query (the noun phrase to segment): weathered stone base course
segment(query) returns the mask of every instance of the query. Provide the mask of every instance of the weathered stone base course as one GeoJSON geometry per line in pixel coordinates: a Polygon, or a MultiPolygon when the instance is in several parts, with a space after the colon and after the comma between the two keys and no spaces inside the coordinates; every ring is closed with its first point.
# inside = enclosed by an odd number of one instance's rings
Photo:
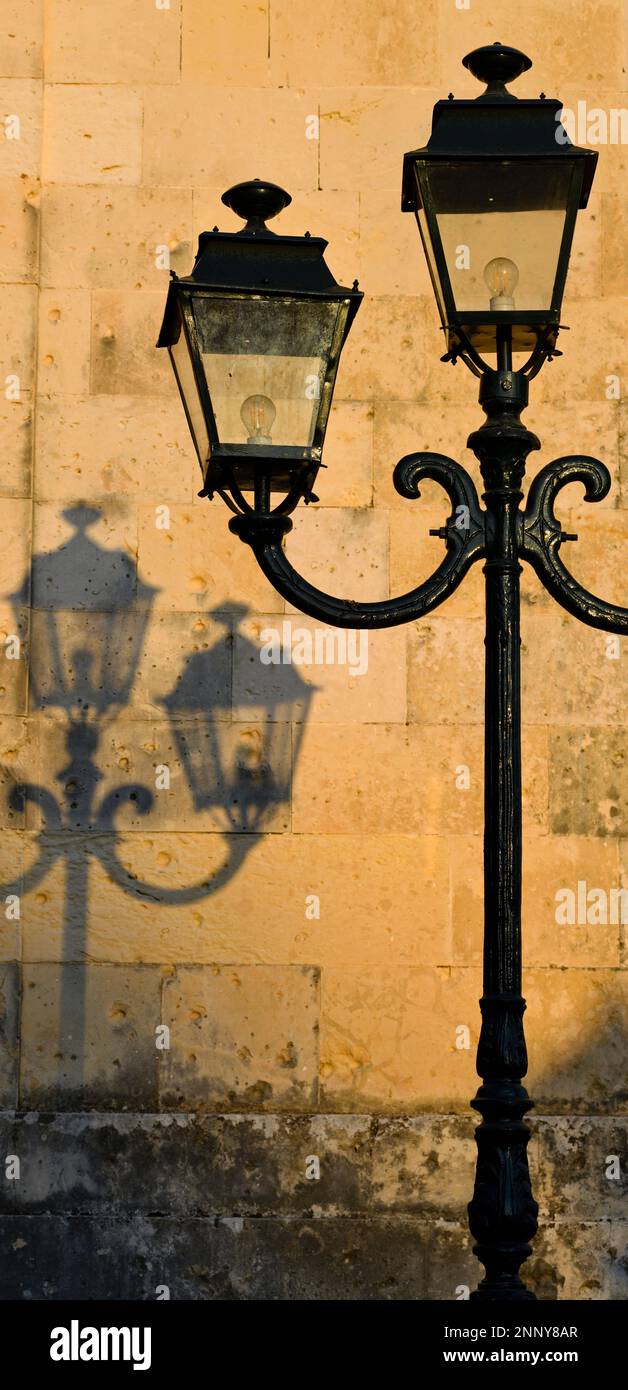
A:
{"type": "MultiPolygon", "coordinates": [[[[2,1152],[20,1157],[20,1179],[3,1182],[0,1197],[0,1298],[155,1300],[166,1285],[173,1300],[459,1299],[475,1286],[479,1267],[473,1257],[465,1210],[472,1189],[475,1152],[472,1119],[448,1115],[417,1117],[148,1114],[3,1114],[0,1118],[2,1152]],[[316,1157],[321,1177],[313,1182],[305,1174],[316,1157]]],[[[532,1123],[531,1164],[544,1219],[526,1270],[529,1283],[540,1299],[619,1299],[628,1297],[626,1178],[606,1178],[606,1155],[625,1152],[627,1119],[543,1116],[532,1123]]]]}

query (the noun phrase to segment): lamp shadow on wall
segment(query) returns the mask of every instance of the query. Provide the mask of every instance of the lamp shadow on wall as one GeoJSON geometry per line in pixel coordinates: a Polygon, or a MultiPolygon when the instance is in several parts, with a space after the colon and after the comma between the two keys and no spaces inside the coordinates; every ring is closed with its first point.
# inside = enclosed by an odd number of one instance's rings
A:
{"type": "MultiPolygon", "coordinates": [[[[10,811],[21,816],[25,828],[38,830],[36,859],[14,882],[0,886],[1,896],[17,895],[20,903],[62,862],[65,875],[64,900],[59,922],[45,922],[35,959],[58,963],[56,1007],[50,1010],[52,1035],[45,1050],[59,1062],[56,1083],[37,1085],[37,1106],[55,1108],[56,1096],[81,1108],[85,1071],[90,860],[97,859],[107,878],[128,897],[154,904],[156,911],[199,901],[226,888],[253,848],[290,806],[292,777],[313,690],[290,665],[276,665],[265,681],[257,645],[237,630],[249,612],[243,605],[224,605],[208,615],[224,629],[212,646],[188,652],[169,692],[151,699],[163,708],[178,766],[158,765],[152,787],[138,782],[121,782],[99,795],[99,784],[106,779],[98,761],[103,734],[131,703],[132,688],[145,654],[147,633],[157,589],[141,580],[136,563],[126,551],[102,548],[86,532],[102,518],[99,509],[81,504],[62,512],[74,531],[55,551],[36,554],[19,590],[10,596],[17,618],[31,607],[29,713],[41,716],[35,726],[44,783],[57,782],[60,794],[36,782],[14,783],[10,796],[10,811]],[[223,862],[195,883],[174,887],[148,882],[120,859],[123,840],[114,823],[118,813],[125,813],[133,828],[124,834],[127,848],[138,830],[190,830],[190,814],[203,816],[202,829],[223,840],[223,862]],[[239,661],[253,663],[257,678],[243,685],[237,709],[232,708],[232,647],[237,634],[239,661]]],[[[141,716],[134,725],[139,739],[148,722],[141,716]]],[[[162,670],[164,684],[172,673],[162,670]]]]}

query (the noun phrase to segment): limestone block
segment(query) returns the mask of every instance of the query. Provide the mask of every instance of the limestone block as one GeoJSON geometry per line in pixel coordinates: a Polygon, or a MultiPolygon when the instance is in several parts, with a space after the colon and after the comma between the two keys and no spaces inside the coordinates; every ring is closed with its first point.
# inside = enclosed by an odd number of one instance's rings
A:
{"type": "Polygon", "coordinates": [[[89,294],[84,291],[42,289],[39,298],[38,375],[38,390],[40,394],[79,394],[89,389],[91,310],[89,294]]]}
{"type": "MultiPolygon", "coordinates": [[[[415,518],[416,524],[426,508],[442,506],[444,522],[450,511],[449,499],[443,489],[428,479],[421,486],[421,497],[418,506],[398,494],[392,483],[393,470],[398,461],[408,453],[421,452],[440,453],[460,462],[471,474],[480,493],[481,482],[477,460],[466,448],[466,441],[471,430],[479,427],[484,417],[473,401],[472,389],[463,390],[471,384],[460,378],[460,397],[456,404],[377,401],[374,407],[373,439],[375,503],[415,518]]],[[[438,555],[438,546],[435,541],[430,547],[434,556],[438,555]]]]}
{"type": "MultiPolygon", "coordinates": [[[[617,61],[622,62],[621,47],[616,47],[607,78],[603,76],[584,81],[565,75],[558,86],[555,75],[550,79],[555,93],[562,101],[564,110],[570,111],[577,143],[595,149],[599,154],[593,188],[596,195],[611,193],[625,194],[628,163],[625,130],[626,117],[621,115],[626,108],[625,76],[619,80],[614,76],[613,69],[617,61]]],[[[615,12],[614,19],[616,24],[620,15],[614,6],[615,12]]],[[[578,218],[587,217],[587,212],[581,212],[578,218]]],[[[545,89],[549,94],[552,88],[548,85],[545,89]]],[[[570,0],[575,5],[578,0],[570,0]]]]}
{"type": "Polygon", "coordinates": [[[552,732],[550,743],[550,822],[553,833],[604,836],[625,834],[628,787],[626,767],[628,754],[626,730],[622,727],[609,730],[602,727],[593,729],[557,729],[552,732]]]}
{"type": "Polygon", "coordinates": [[[362,286],[368,294],[394,294],[431,298],[433,291],[414,216],[400,213],[399,190],[372,188],[367,185],[360,192],[360,244],[359,267],[362,286]]]}
{"type": "MultiPolygon", "coordinates": [[[[248,88],[244,91],[220,86],[208,86],[205,82],[147,87],[144,93],[144,145],[142,182],[150,186],[185,187],[209,185],[224,190],[239,181],[258,176],[275,181],[292,192],[318,188],[318,140],[314,138],[318,108],[316,93],[310,90],[248,88]],[[213,139],[209,133],[220,129],[220,140],[213,139]]],[[[339,186],[347,187],[344,179],[339,186]]]]}
{"type": "Polygon", "coordinates": [[[38,77],[42,75],[43,6],[43,0],[6,0],[3,10],[3,24],[0,36],[0,74],[9,77],[38,77]]]}
{"type": "MultiPolygon", "coordinates": [[[[523,720],[568,727],[617,725],[621,723],[628,698],[628,646],[625,639],[619,639],[616,646],[614,637],[578,622],[558,608],[541,614],[524,608],[522,618],[522,650],[523,720]]],[[[583,550],[588,542],[583,539],[583,550]]]]}
{"type": "Polygon", "coordinates": [[[97,394],[150,395],[178,399],[178,393],[167,352],[155,346],[163,314],[165,293],[157,291],[129,291],[122,293],[112,290],[93,290],[92,295],[91,377],[90,391],[97,394]]]}
{"type": "Polygon", "coordinates": [[[464,1218],[466,1205],[473,1190],[476,1150],[473,1140],[474,1123],[471,1117],[425,1115],[383,1120],[376,1133],[373,1145],[373,1181],[375,1209],[390,1211],[430,1212],[437,1218],[464,1218]]]}
{"type": "Polygon", "coordinates": [[[38,261],[39,220],[38,203],[40,196],[37,181],[24,176],[3,182],[1,191],[0,254],[0,280],[10,282],[31,282],[36,278],[38,261]]]}
{"type": "Polygon", "coordinates": [[[611,1243],[611,1222],[598,1220],[589,1222],[561,1221],[554,1224],[543,1223],[534,1241],[533,1255],[524,1268],[524,1278],[539,1299],[562,1302],[572,1300],[607,1300],[610,1296],[610,1281],[614,1258],[611,1243]]]}
{"type": "Polygon", "coordinates": [[[119,85],[93,86],[60,84],[46,86],[44,140],[42,161],[43,175],[47,183],[86,184],[135,184],[140,183],[141,161],[142,101],[138,91],[119,85]]]}
{"type": "Polygon", "coordinates": [[[29,738],[26,720],[3,715],[0,719],[0,826],[7,830],[20,829],[25,826],[25,809],[16,789],[28,781],[32,773],[32,762],[33,750],[29,738]]]}
{"type": "Polygon", "coordinates": [[[268,60],[270,21],[268,4],[252,0],[240,0],[236,8],[226,9],[215,7],[211,13],[211,21],[204,0],[182,0],[182,76],[185,81],[198,81],[214,86],[260,87],[273,80],[268,60]]]}
{"type": "Polygon", "coordinates": [[[169,267],[186,275],[192,264],[194,233],[191,193],[176,189],[119,186],[111,187],[50,184],[45,188],[43,196],[42,285],[58,288],[65,286],[122,289],[156,289],[166,297],[169,267]]]}
{"type": "Polygon", "coordinates": [[[270,33],[271,70],[276,81],[296,86],[312,80],[320,84],[378,86],[426,86],[433,80],[438,38],[437,4],[425,3],[418,12],[410,0],[402,0],[390,14],[385,14],[365,0],[360,0],[340,14],[331,0],[324,0],[315,12],[302,0],[291,4],[280,0],[272,9],[270,33]]]}
{"type": "Polygon", "coordinates": [[[535,1124],[539,1154],[536,1187],[536,1194],[545,1218],[567,1218],[570,1222],[615,1216],[619,1221],[625,1211],[627,1177],[623,1157],[626,1151],[627,1123],[625,1117],[540,1117],[535,1124]],[[616,1173],[616,1177],[606,1175],[616,1173]]]}
{"type": "Polygon", "coordinates": [[[0,843],[0,961],[5,962],[21,959],[21,953],[24,895],[24,886],[22,877],[24,865],[24,836],[18,832],[4,829],[0,843]]]}
{"type": "Polygon", "coordinates": [[[170,1027],[170,1049],[161,1053],[160,1102],[167,1109],[211,1110],[218,1107],[263,1110],[309,1110],[315,1106],[317,1097],[319,988],[318,971],[310,967],[217,966],[181,968],[165,977],[162,1020],[170,1027]]]}
{"type": "Polygon", "coordinates": [[[17,963],[3,962],[0,968],[0,1103],[4,1109],[14,1109],[17,1105],[17,1074],[19,1045],[18,1038],[19,1006],[19,968],[17,963]]]}
{"type": "MultiPolygon", "coordinates": [[[[379,85],[353,87],[346,84],[323,89],[320,106],[320,186],[324,189],[355,189],[400,190],[403,153],[426,143],[431,128],[433,106],[442,94],[436,87],[420,89],[379,85]]],[[[410,52],[413,60],[417,58],[416,47],[410,52]]]]}
{"type": "Polygon", "coordinates": [[[46,77],[49,82],[80,84],[92,83],[133,84],[141,82],[177,81],[179,71],[180,19],[180,0],[172,0],[167,9],[153,4],[139,8],[125,0],[111,0],[105,5],[76,6],[69,0],[51,0],[46,9],[46,77]]]}
{"type": "Polygon", "coordinates": [[[50,834],[28,848],[28,864],[40,862],[42,874],[25,894],[22,916],[26,960],[58,959],[63,925],[66,958],[119,962],[212,963],[274,964],[288,960],[300,965],[419,964],[440,964],[451,959],[446,842],[438,836],[316,836],[203,834],[196,831],[151,833],[145,830],[123,835],[117,849],[110,835],[50,834]],[[63,854],[89,873],[88,894],[66,901],[63,854]]]}
{"type": "Polygon", "coordinates": [[[157,968],[136,967],[132,969],[108,965],[34,964],[24,969],[21,1017],[20,1096],[23,1107],[47,1110],[120,1110],[156,1108],[157,1054],[154,1031],[159,1022],[160,972],[157,968]]]}
{"type": "MultiPolygon", "coordinates": [[[[187,614],[163,610],[155,613],[148,626],[129,698],[129,705],[136,717],[164,719],[168,716],[163,700],[193,683],[196,708],[187,711],[187,717],[193,718],[211,714],[212,719],[227,721],[231,718],[232,636],[230,620],[198,612],[187,614]]],[[[237,716],[246,719],[252,715],[250,710],[237,716]]],[[[180,714],[186,718],[185,708],[180,714]]]]}
{"type": "Polygon", "coordinates": [[[0,369],[4,399],[8,405],[14,406],[18,402],[28,401],[34,382],[35,339],[37,328],[37,291],[34,285],[3,285],[1,295],[2,308],[7,330],[3,344],[2,356],[0,369]]]}
{"type": "MultiPolygon", "coordinates": [[[[55,778],[65,771],[62,785],[68,794],[70,828],[77,830],[111,830],[111,815],[121,833],[136,830],[185,830],[256,833],[262,830],[285,831],[290,823],[290,729],[281,723],[268,727],[253,721],[230,724],[214,720],[178,722],[174,730],[164,721],[132,720],[125,716],[106,728],[95,753],[100,776],[95,804],[89,808],[88,791],[93,780],[92,763],[94,752],[88,743],[74,751],[75,762],[71,773],[62,722],[40,719],[35,726],[36,749],[31,766],[52,790],[55,778]]],[[[46,816],[46,807],[34,802],[27,807],[28,828],[39,829],[46,816]]]]}
{"type": "Polygon", "coordinates": [[[4,181],[24,178],[29,183],[39,176],[42,157],[42,83],[35,80],[14,77],[0,79],[0,108],[3,126],[0,144],[0,179],[4,181]]]}
{"type": "Polygon", "coordinates": [[[30,556],[30,509],[29,498],[6,497],[3,504],[3,542],[0,552],[0,589],[3,615],[12,611],[12,604],[8,602],[20,585],[28,567],[30,556]]]}
{"type": "Polygon", "coordinates": [[[620,504],[623,508],[627,505],[628,491],[628,415],[623,402],[618,411],[619,427],[618,431],[619,437],[619,468],[620,490],[620,504]]]}
{"type": "Polygon", "coordinates": [[[628,1263],[626,1257],[626,1251],[628,1244],[628,1230],[626,1221],[610,1221],[610,1238],[609,1253],[610,1257],[609,1284],[609,1298],[616,1300],[625,1299],[628,1295],[628,1263]]]}
{"type": "Polygon", "coordinates": [[[526,1028],[530,1065],[527,1083],[539,1112],[546,1110],[550,1113],[624,1113],[626,1106],[625,1068],[626,1042],[625,1022],[627,985],[625,972],[606,969],[587,969],[569,970],[563,969],[532,969],[527,972],[525,993],[527,998],[526,1028]]]}
{"type": "Polygon", "coordinates": [[[296,832],[367,833],[414,832],[439,835],[447,831],[479,831],[481,827],[482,773],[482,741],[479,729],[431,726],[371,725],[367,731],[357,725],[311,725],[305,730],[293,794],[293,827],[296,832]]]}
{"type": "Polygon", "coordinates": [[[628,245],[626,239],[626,217],[628,198],[617,193],[601,196],[601,220],[603,231],[603,264],[602,279],[603,293],[612,296],[628,294],[628,245]]]}
{"type": "Polygon", "coordinates": [[[63,720],[72,706],[86,705],[102,716],[114,708],[129,709],[133,719],[167,720],[164,700],[193,664],[198,711],[211,708],[215,719],[230,719],[231,657],[229,638],[219,624],[196,614],[180,616],[161,611],[145,628],[145,612],[140,608],[134,621],[131,605],[122,615],[115,610],[91,612],[58,610],[55,614],[56,648],[51,642],[50,613],[37,610],[32,614],[30,709],[46,709],[47,714],[63,720]],[[87,674],[78,665],[77,652],[87,653],[87,674]]]}
{"type": "Polygon", "coordinates": [[[596,299],[572,299],[568,280],[561,318],[570,328],[570,332],[560,336],[559,345],[564,355],[559,359],[556,371],[543,371],[535,381],[535,395],[539,401],[553,405],[557,415],[561,407],[568,407],[573,423],[575,403],[583,401],[603,402],[608,399],[609,379],[617,375],[624,382],[628,374],[628,355],[623,328],[625,321],[625,301],[619,296],[596,299]]]}
{"type": "Polygon", "coordinates": [[[178,400],[100,394],[39,399],[37,417],[38,443],[47,465],[38,475],[38,498],[48,501],[73,501],[79,493],[89,496],[91,504],[99,498],[127,496],[147,501],[152,498],[154,519],[165,523],[167,515],[156,510],[173,502],[190,503],[199,489],[199,471],[184,413],[178,400]]]}
{"type": "Polygon", "coordinates": [[[3,598],[0,602],[0,712],[5,715],[21,715],[27,712],[29,613],[26,608],[14,608],[3,598]]]}
{"type": "Polygon", "coordinates": [[[0,482],[0,496],[21,498],[29,496],[31,489],[32,449],[33,440],[32,423],[32,406],[30,400],[8,401],[2,398],[0,402],[0,429],[6,450],[4,465],[0,482]]]}
{"type": "Polygon", "coordinates": [[[37,1115],[19,1118],[0,1116],[3,1152],[19,1153],[22,1164],[20,1183],[4,1183],[0,1199],[3,1211],[62,1214],[69,1206],[75,1213],[130,1216],[160,1207],[180,1216],[249,1214],[257,1216],[310,1215],[314,1205],[318,1215],[352,1214],[368,1209],[371,1186],[371,1117],[260,1114],[69,1114],[60,1112],[39,1123],[37,1115]],[[309,1177],[311,1156],[319,1158],[319,1178],[309,1177]]]}
{"type": "Polygon", "coordinates": [[[336,395],[337,400],[403,400],[420,398],[426,389],[430,373],[429,360],[426,356],[426,320],[429,308],[428,301],[417,298],[381,295],[364,300],[344,349],[337,378],[336,395]]]}
{"type": "Polygon", "coordinates": [[[450,1301],[466,1297],[466,1291],[477,1288],[482,1272],[472,1251],[472,1241],[466,1223],[445,1222],[431,1227],[427,1255],[427,1298],[431,1300],[450,1301]]]}
{"type": "MultiPolygon", "coordinates": [[[[567,529],[576,533],[579,538],[578,542],[565,545],[562,555],[564,562],[583,587],[603,599],[622,606],[628,606],[628,585],[624,573],[625,559],[628,554],[628,529],[623,509],[606,509],[595,515],[591,506],[581,506],[571,510],[566,517],[567,529]]],[[[598,635],[604,644],[604,633],[598,635]]],[[[614,679],[609,672],[607,680],[614,679]]]]}
{"type": "Polygon", "coordinates": [[[405,678],[406,633],[400,628],[352,634],[300,616],[280,621],[272,616],[246,620],[236,635],[234,653],[234,715],[239,718],[257,708],[261,718],[276,700],[280,710],[289,699],[292,717],[297,720],[329,723],[376,723],[403,722],[406,711],[405,678]],[[270,664],[266,659],[270,656],[280,658],[270,664]],[[307,687],[300,693],[301,681],[307,687]],[[301,663],[301,655],[310,659],[301,663]]]}
{"type": "Polygon", "coordinates": [[[319,473],[316,485],[322,506],[350,508],[370,507],[372,503],[373,483],[372,479],[373,469],[372,436],[373,410],[368,404],[338,401],[332,407],[327,430],[323,456],[326,470],[319,473]]]}
{"type": "Polygon", "coordinates": [[[20,601],[15,597],[28,568],[30,553],[30,506],[28,499],[8,498],[4,498],[4,542],[0,559],[0,709],[5,714],[22,714],[26,712],[26,693],[28,650],[28,614],[25,597],[20,601]]]}
{"type": "MultiPolygon", "coordinates": [[[[330,594],[344,598],[377,601],[388,597],[387,551],[388,547],[388,516],[370,509],[326,508],[301,509],[294,516],[294,528],[286,542],[286,550],[296,570],[315,586],[330,594]]],[[[267,611],[279,611],[277,598],[267,611]]],[[[291,605],[287,605],[290,612],[299,612],[291,605]]]]}
{"type": "Polygon", "coordinates": [[[125,1219],[53,1217],[34,1224],[27,1216],[5,1216],[0,1224],[0,1240],[5,1256],[0,1274],[0,1296],[50,1297],[50,1288],[60,1299],[155,1299],[157,1285],[167,1284],[173,1298],[204,1302],[218,1300],[415,1300],[427,1297],[426,1257],[433,1231],[422,1222],[401,1217],[357,1222],[351,1217],[330,1217],[327,1221],[272,1218],[267,1221],[237,1216],[179,1219],[139,1216],[131,1222],[125,1219]]]}
{"type": "MultiPolygon", "coordinates": [[[[532,479],[547,463],[563,456],[578,454],[588,454],[602,461],[611,472],[612,486],[606,497],[582,510],[589,529],[595,526],[595,520],[601,513],[620,506],[618,443],[620,408],[617,400],[581,401],[576,412],[563,410],[558,401],[538,401],[531,385],[529,406],[523,421],[540,438],[541,448],[529,455],[526,465],[526,477],[532,479]]],[[[573,509],[582,509],[583,497],[582,484],[572,483],[561,490],[555,504],[555,515],[561,519],[573,509]]],[[[571,567],[576,548],[572,545],[565,545],[562,554],[563,561],[571,567]]],[[[547,366],[548,373],[554,368],[560,375],[561,359],[547,366]]],[[[535,581],[538,592],[543,592],[539,583],[535,581]]],[[[525,565],[523,573],[531,573],[525,565]]],[[[555,601],[547,599],[551,607],[555,601]]]]}
{"type": "Polygon", "coordinates": [[[533,59],[533,68],[516,81],[512,90],[520,97],[537,97],[542,89],[551,96],[563,96],[566,84],[579,84],[581,93],[587,95],[595,84],[621,82],[621,17],[617,6],[610,2],[599,5],[590,0],[583,4],[576,0],[567,0],[559,15],[545,0],[530,0],[523,14],[516,0],[505,0],[498,12],[489,0],[474,0],[469,8],[459,8],[453,4],[440,7],[440,23],[441,83],[458,97],[475,97],[481,89],[477,81],[460,66],[460,58],[478,44],[478,32],[485,44],[503,40],[504,32],[517,33],[517,45],[533,59]]]}
{"type": "Polygon", "coordinates": [[[603,293],[622,294],[621,287],[606,289],[605,266],[607,253],[604,228],[603,195],[594,191],[590,196],[586,210],[581,210],[577,218],[569,263],[567,281],[571,301],[595,298],[603,293]]]}
{"type": "Polygon", "coordinates": [[[158,586],[155,608],[169,608],[185,612],[195,609],[207,613],[216,609],[230,613],[234,606],[242,606],[249,612],[282,612],[284,604],[262,573],[250,550],[228,530],[228,511],[218,498],[212,504],[195,498],[191,507],[170,506],[170,526],[168,530],[157,528],[154,507],[141,508],[139,518],[139,570],[145,582],[158,586]]]}
{"type": "Polygon", "coordinates": [[[441,617],[437,612],[413,624],[408,633],[408,715],[410,723],[429,724],[437,723],[467,725],[484,724],[484,624],[481,620],[441,617]]]}
{"type": "Polygon", "coordinates": [[[325,970],[322,985],[321,1064],[322,1104],[334,1111],[371,1110],[412,1114],[443,1108],[467,1111],[468,1099],[478,1089],[473,1060],[478,1034],[480,978],[477,971],[415,968],[348,971],[325,970]],[[470,1047],[458,1049],[456,1042],[461,1026],[469,1029],[470,1047]]]}

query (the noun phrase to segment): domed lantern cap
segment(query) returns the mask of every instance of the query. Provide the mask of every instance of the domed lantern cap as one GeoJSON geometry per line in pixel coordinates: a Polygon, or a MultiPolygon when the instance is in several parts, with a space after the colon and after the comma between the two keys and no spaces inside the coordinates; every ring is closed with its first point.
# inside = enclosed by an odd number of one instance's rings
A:
{"type": "Polygon", "coordinates": [[[246,224],[236,233],[210,231],[201,234],[196,260],[190,277],[172,279],[158,345],[168,348],[208,491],[234,481],[239,489],[253,489],[260,468],[270,476],[270,489],[283,490],[305,472],[310,484],[318,469],[341,350],[362,297],[355,284],[351,290],[337,283],[323,258],[327,242],[315,236],[279,236],[265,224],[292,202],[289,194],[277,185],[260,179],[234,185],[221,199],[246,224]]]}
{"type": "Polygon", "coordinates": [[[531,67],[531,61],[523,52],[498,44],[476,49],[462,60],[465,67],[486,86],[476,99],[438,101],[434,109],[431,135],[427,145],[404,155],[402,210],[415,213],[450,351],[469,345],[477,351],[496,351],[498,326],[510,326],[514,351],[530,351],[541,341],[552,347],[558,330],[564,286],[578,208],[587,204],[598,154],[573,145],[560,121],[562,104],[557,98],[518,99],[506,86],[531,67]]]}

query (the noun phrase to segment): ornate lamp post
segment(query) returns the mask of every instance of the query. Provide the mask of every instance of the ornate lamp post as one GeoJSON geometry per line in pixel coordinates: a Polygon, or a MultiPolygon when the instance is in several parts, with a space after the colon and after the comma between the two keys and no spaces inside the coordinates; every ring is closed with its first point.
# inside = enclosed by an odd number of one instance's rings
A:
{"type": "Polygon", "coordinates": [[[414,500],[425,477],[440,483],[451,500],[451,516],[435,534],[445,540],[446,554],[428,581],[390,601],[365,603],[329,596],[297,573],[282,547],[298,499],[311,501],[337,360],[360,296],[335,285],[322,263],[323,241],[273,236],[263,223],[289,201],[287,194],[259,181],[230,190],[222,200],[249,221],[239,234],[203,234],[192,276],[172,283],[159,345],[168,345],[203,469],[205,496],[219,491],[234,512],[229,528],[250,546],[264,574],[284,598],[311,616],[340,627],[386,627],[418,619],[445,601],[480,557],[486,578],[486,635],[484,973],[477,1069],[482,1083],[472,1105],[480,1114],[476,1179],[468,1220],[486,1274],[473,1297],[486,1300],[534,1298],[518,1275],[537,1225],[527,1160],[529,1098],[522,1082],[527,1070],[521,987],[521,810],[519,576],[525,559],[558,603],[590,626],[628,633],[628,611],[601,601],[580,587],[558,554],[566,536],[554,514],[555,497],[566,483],[581,481],[587,502],[603,499],[612,481],[603,463],[581,455],[554,460],[535,477],[522,510],[525,458],[540,442],[519,420],[528,400],[528,381],[557,351],[560,311],[577,210],[586,206],[598,155],[573,146],[560,122],[560,100],[517,100],[505,86],[532,65],[526,55],[498,44],[469,53],[463,62],[487,87],[475,100],[437,102],[429,145],[404,156],[402,210],[415,212],[447,341],[446,362],[461,359],[480,380],[479,398],[487,419],[469,438],[484,484],[482,509],[473,480],[459,464],[438,453],[415,453],[402,458],[393,474],[399,494],[414,500]],[[513,353],[524,354],[514,370],[513,353]],[[493,354],[494,368],[481,354],[493,354]]]}

